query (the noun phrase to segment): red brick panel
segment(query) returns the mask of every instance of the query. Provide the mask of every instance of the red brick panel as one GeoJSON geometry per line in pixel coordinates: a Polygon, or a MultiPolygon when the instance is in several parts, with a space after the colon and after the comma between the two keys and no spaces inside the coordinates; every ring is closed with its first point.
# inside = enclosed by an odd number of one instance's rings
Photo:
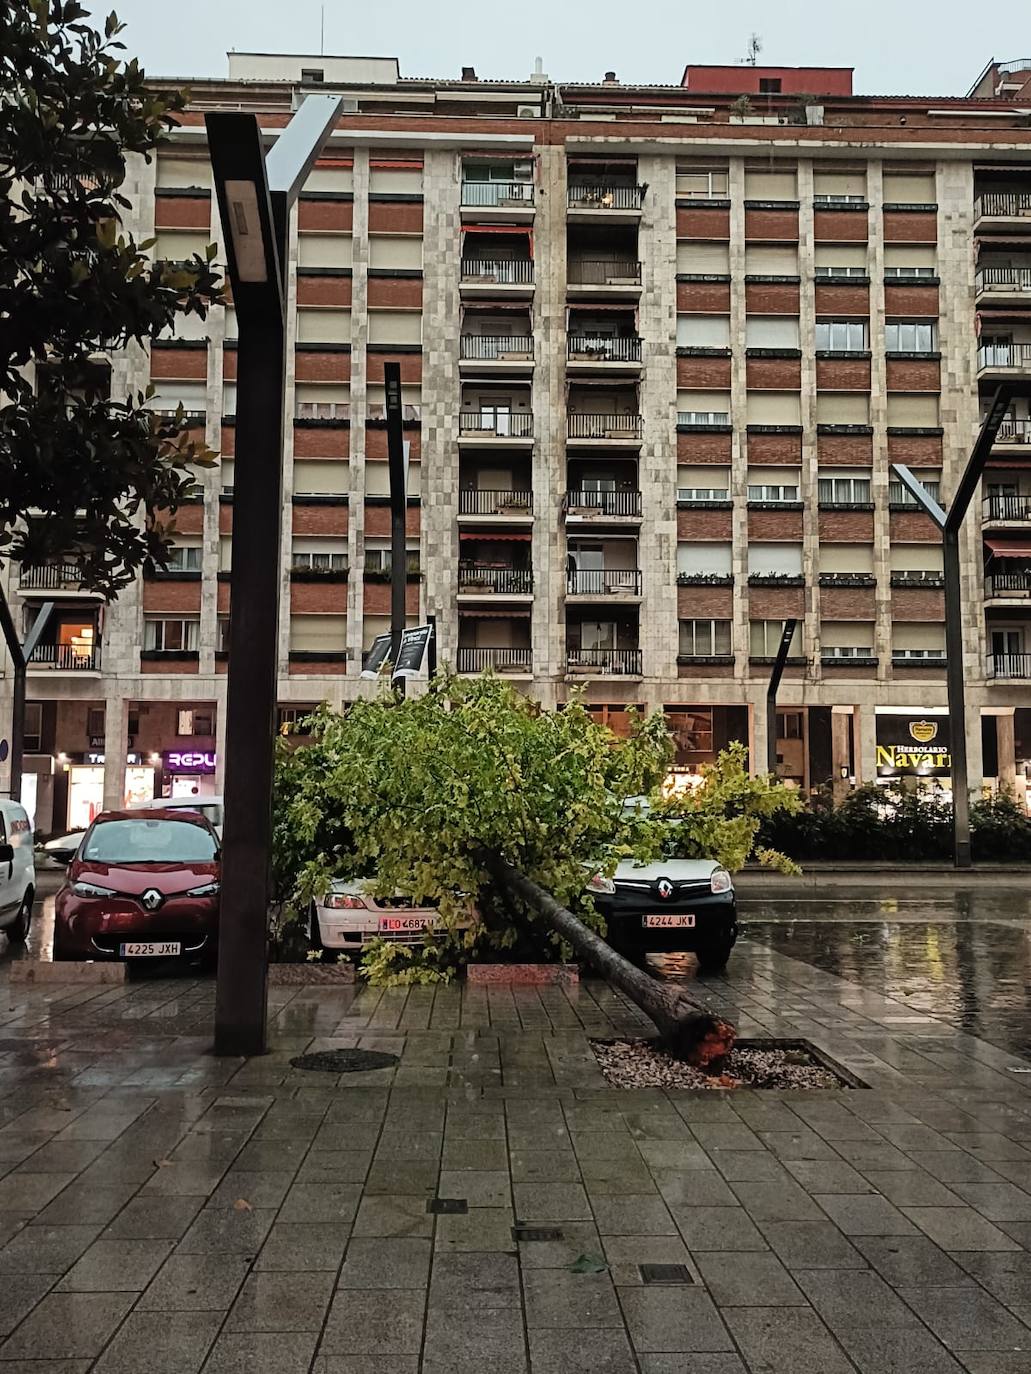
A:
{"type": "Polygon", "coordinates": [[[745,240],[797,242],[798,238],[798,211],[794,209],[784,209],[770,210],[745,208],[745,240]]]}
{"type": "Polygon", "coordinates": [[[677,433],[677,461],[701,463],[728,464],[732,458],[732,434],[677,433]]]}
{"type": "Polygon", "coordinates": [[[856,391],[869,392],[870,388],[871,365],[869,360],[841,360],[817,359],[816,365],[817,385],[818,389],[832,391],[856,391]]]}
{"type": "MultiPolygon", "coordinates": [[[[388,505],[366,505],[364,512],[364,532],[366,536],[374,538],[385,538],[390,536],[391,515],[388,505]]],[[[417,538],[420,533],[420,507],[409,506],[406,513],[406,535],[417,538]]]]}
{"type": "MultiPolygon", "coordinates": [[[[364,587],[364,610],[366,614],[389,615],[391,611],[391,585],[386,582],[365,582],[364,587]]],[[[406,614],[417,615],[419,610],[419,583],[409,581],[406,585],[406,614]]]]}
{"type": "Polygon", "coordinates": [[[351,277],[329,276],[307,276],[298,274],[297,279],[297,305],[302,306],[332,306],[336,308],[350,308],[352,301],[352,281],[351,277]]]}
{"type": "Polygon", "coordinates": [[[370,233],[421,233],[423,226],[423,205],[417,202],[370,202],[369,207],[369,221],[368,228],[370,233]]]}
{"type": "Polygon", "coordinates": [[[816,209],[814,213],[814,236],[816,242],[845,242],[862,243],[867,241],[869,225],[868,212],[858,210],[827,209],[816,209]]]}
{"type": "Polygon", "coordinates": [[[944,622],[945,611],[944,591],[935,589],[909,588],[894,588],[891,594],[891,612],[893,620],[905,622],[915,621],[932,622],[944,622]]]}
{"type": "MultiPolygon", "coordinates": [[[[224,457],[233,457],[235,454],[235,425],[222,426],[221,433],[221,452],[224,457]]],[[[201,433],[198,438],[203,439],[203,433],[201,433]]]]}
{"type": "Polygon", "coordinates": [[[369,277],[368,282],[368,308],[415,309],[422,309],[423,284],[421,278],[383,277],[369,277]]]}
{"type": "Polygon", "coordinates": [[[776,619],[796,617],[801,619],[805,612],[805,589],[801,587],[748,587],[748,619],[776,619]]]}
{"type": "Polygon", "coordinates": [[[872,464],[873,446],[873,435],[818,435],[817,440],[818,462],[820,466],[864,466],[872,464]]]}
{"type": "Polygon", "coordinates": [[[937,435],[888,435],[887,440],[888,458],[889,462],[902,463],[921,466],[937,466],[943,463],[943,436],[937,435]]]}
{"type": "Polygon", "coordinates": [[[145,612],[189,613],[194,614],[199,613],[201,598],[201,585],[199,581],[180,582],[176,581],[156,581],[145,579],[143,586],[143,608],[145,612]]]}
{"type": "Polygon", "coordinates": [[[299,203],[298,212],[298,231],[329,232],[352,232],[353,206],[352,202],[334,201],[313,201],[301,199],[299,203]]]}
{"type": "Polygon", "coordinates": [[[850,511],[825,511],[818,512],[819,539],[823,542],[863,543],[868,544],[873,541],[874,519],[874,512],[850,511]]]}
{"type": "Polygon", "coordinates": [[[678,664],[677,674],[679,678],[684,679],[707,680],[715,678],[732,678],[735,674],[735,668],[733,664],[716,665],[708,664],[678,664]]]}
{"type": "Polygon", "coordinates": [[[298,350],[295,354],[295,377],[297,382],[349,382],[351,369],[350,355],[342,352],[332,352],[320,353],[298,350]]]}
{"type": "Polygon", "coordinates": [[[199,380],[207,380],[207,349],[159,348],[151,350],[151,377],[155,379],[164,378],[199,380]]]}
{"type": "Polygon", "coordinates": [[[733,536],[733,513],[729,510],[683,509],[677,511],[677,532],[679,540],[710,541],[730,541],[733,536]]]}
{"type": "Polygon", "coordinates": [[[748,515],[748,541],[765,541],[770,540],[801,541],[803,536],[803,512],[797,511],[749,510],[748,515]]]}
{"type": "Polygon", "coordinates": [[[747,385],[748,389],[763,389],[795,391],[800,390],[800,359],[753,358],[746,359],[747,385]]]}
{"type": "Polygon", "coordinates": [[[238,373],[238,366],[237,349],[233,348],[226,348],[223,352],[223,379],[227,381],[236,381],[238,373]]]}
{"type": "Polygon", "coordinates": [[[842,285],[822,284],[817,282],[815,286],[815,309],[818,316],[848,317],[869,315],[869,287],[865,285],[842,285]]]}
{"type": "Polygon", "coordinates": [[[678,238],[685,239],[689,238],[711,240],[729,240],[729,209],[713,207],[678,207],[676,211],[676,234],[678,238]]]}
{"type": "Polygon", "coordinates": [[[876,591],[874,587],[860,588],[837,587],[833,588],[823,587],[820,591],[820,605],[821,615],[824,620],[849,621],[873,621],[876,617],[876,591]]]}
{"type": "Polygon", "coordinates": [[[883,238],[885,242],[910,242],[933,243],[937,242],[937,215],[933,212],[901,212],[885,211],[883,217],[883,238]]]}
{"type": "Polygon", "coordinates": [[[681,586],[677,588],[678,616],[682,619],[709,618],[729,620],[733,618],[733,589],[729,587],[696,585],[692,586],[681,586]]]}
{"type": "Polygon", "coordinates": [[[794,284],[760,283],[746,283],[746,313],[788,315],[797,315],[799,310],[799,286],[794,284]]]}
{"type": "Polygon", "coordinates": [[[792,465],[801,462],[802,435],[798,434],[748,434],[747,439],[747,462],[751,465],[792,465]]]}
{"type": "Polygon", "coordinates": [[[342,676],[347,674],[347,665],[345,661],[336,660],[321,662],[316,660],[307,662],[289,662],[289,675],[294,676],[342,676]]]}
{"type": "Polygon", "coordinates": [[[183,197],[162,195],[159,189],[155,196],[155,228],[159,230],[187,228],[210,232],[211,218],[211,200],[203,197],[183,197]]]}
{"type": "Polygon", "coordinates": [[[690,282],[677,282],[677,308],[679,312],[717,313],[730,314],[730,283],[690,282]]]}
{"type": "Polygon", "coordinates": [[[829,663],[825,661],[821,666],[821,674],[824,679],[833,680],[875,680],[877,676],[877,665],[859,665],[845,661],[829,663]]]}
{"type": "Polygon", "coordinates": [[[325,505],[293,505],[292,510],[292,534],[299,536],[346,536],[348,531],[349,513],[347,506],[325,505]]]}
{"type": "Polygon", "coordinates": [[[939,289],[937,285],[921,286],[910,283],[903,285],[885,284],[885,313],[889,316],[897,315],[911,318],[915,316],[924,317],[937,317],[939,313],[939,289]]]}
{"type": "MultiPolygon", "coordinates": [[[[366,429],[365,450],[365,457],[370,460],[384,461],[388,460],[386,429],[381,427],[370,427],[366,429]]],[[[410,459],[415,460],[421,458],[421,432],[417,430],[406,430],[404,436],[406,441],[410,441],[410,459]]],[[[404,376],[404,368],[401,375],[404,376]]]]}
{"type": "Polygon", "coordinates": [[[295,426],[293,440],[295,458],[347,458],[349,453],[349,430],[345,428],[295,426]]]}
{"type": "Polygon", "coordinates": [[[201,535],[203,531],[203,506],[199,504],[189,504],[180,507],[174,517],[176,530],[176,534],[182,536],[188,535],[190,536],[201,535]]]}
{"type": "Polygon", "coordinates": [[[886,383],[888,391],[915,392],[940,392],[940,362],[933,360],[902,360],[888,359],[886,365],[886,383]]]}
{"type": "Polygon", "coordinates": [[[290,613],[347,613],[348,587],[346,582],[292,582],[290,589],[290,613]]]}
{"type": "Polygon", "coordinates": [[[388,362],[395,362],[400,365],[402,382],[416,384],[421,382],[422,374],[422,353],[397,353],[375,352],[367,356],[367,376],[369,385],[382,384],[384,377],[384,365],[388,362]]]}
{"type": "Polygon", "coordinates": [[[890,542],[925,542],[938,545],[941,541],[939,530],[929,516],[921,512],[904,511],[890,513],[890,542]]]}
{"type": "Polygon", "coordinates": [[[231,504],[227,503],[220,503],[219,508],[219,515],[218,526],[220,534],[231,534],[233,525],[233,509],[231,504]]]}
{"type": "Polygon", "coordinates": [[[682,388],[729,389],[731,384],[731,359],[727,357],[697,356],[677,357],[676,363],[677,377],[677,385],[682,388]]]}
{"type": "Polygon", "coordinates": [[[220,581],[217,585],[217,612],[221,615],[228,615],[230,610],[230,585],[228,581],[220,581]]]}
{"type": "Polygon", "coordinates": [[[198,661],[170,661],[144,660],[140,665],[142,674],[159,674],[163,676],[174,675],[196,675],[199,671],[198,661]]]}

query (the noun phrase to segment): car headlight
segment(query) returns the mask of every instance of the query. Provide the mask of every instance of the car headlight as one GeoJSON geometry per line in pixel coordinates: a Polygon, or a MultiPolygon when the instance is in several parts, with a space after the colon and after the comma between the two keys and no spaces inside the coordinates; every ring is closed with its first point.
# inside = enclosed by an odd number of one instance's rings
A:
{"type": "Polygon", "coordinates": [[[75,895],[83,897],[107,897],[116,895],[115,890],[110,888],[83,881],[76,881],[72,886],[72,890],[75,895]]]}
{"type": "Polygon", "coordinates": [[[719,894],[728,892],[732,890],[732,881],[731,876],[727,870],[722,868],[718,868],[711,874],[710,885],[713,894],[719,894]]]}
{"type": "Polygon", "coordinates": [[[220,891],[220,883],[213,881],[208,883],[187,891],[186,895],[193,897],[203,897],[216,896],[220,891]]]}
{"type": "Polygon", "coordinates": [[[364,910],[368,909],[367,901],[360,896],[342,893],[328,893],[323,900],[322,905],[328,909],[359,909],[364,910]]]}
{"type": "Polygon", "coordinates": [[[613,880],[601,873],[596,873],[587,884],[587,890],[596,893],[611,895],[615,893],[615,884],[613,880]]]}

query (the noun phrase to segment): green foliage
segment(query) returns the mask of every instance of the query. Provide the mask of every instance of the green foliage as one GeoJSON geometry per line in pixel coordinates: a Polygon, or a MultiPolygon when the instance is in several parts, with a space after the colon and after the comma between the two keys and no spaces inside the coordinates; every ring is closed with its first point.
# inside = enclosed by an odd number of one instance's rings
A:
{"type": "Polygon", "coordinates": [[[0,395],[0,553],[33,567],[55,558],[78,565],[84,584],[111,595],[149,561],[164,563],[174,528],[173,515],[194,482],[188,465],[210,466],[215,456],[188,435],[180,416],[157,419],[144,407],[144,394],[110,395],[110,369],[97,363],[97,353],[170,335],[179,316],[202,316],[221,299],[220,281],[212,265],[213,248],[183,264],[154,263],[122,225],[127,155],[148,159],[185,104],[184,94],[159,95],[149,89],[137,61],[122,62],[119,20],[111,14],[100,34],[75,0],[6,0],[0,15],[0,395]]]}
{"type": "Polygon", "coordinates": [[[378,939],[370,942],[366,947],[361,960],[361,971],[371,985],[387,987],[449,983],[454,975],[458,949],[450,939],[440,943],[427,939],[422,946],[407,946],[378,939]]]}
{"type": "Polygon", "coordinates": [[[702,767],[703,784],[660,803],[653,812],[659,819],[678,822],[666,828],[668,836],[663,848],[669,857],[715,859],[731,872],[739,871],[751,857],[766,867],[785,872],[798,872],[797,865],[771,845],[756,845],[761,827],[773,817],[796,815],[802,808],[798,793],[768,776],[750,777],[747,765],[747,749],[737,741],[720,753],[715,764],[702,767]]]}

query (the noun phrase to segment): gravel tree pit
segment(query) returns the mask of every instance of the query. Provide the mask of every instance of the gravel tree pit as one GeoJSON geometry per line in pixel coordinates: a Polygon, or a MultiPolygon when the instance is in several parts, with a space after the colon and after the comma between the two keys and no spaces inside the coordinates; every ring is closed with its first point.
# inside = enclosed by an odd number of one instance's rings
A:
{"type": "Polygon", "coordinates": [[[648,1087],[705,1089],[819,1089],[864,1088],[868,1085],[806,1040],[738,1040],[727,1058],[720,1074],[707,1074],[673,1057],[658,1047],[657,1041],[644,1039],[595,1040],[590,1042],[607,1082],[614,1087],[633,1089],[648,1087]]]}

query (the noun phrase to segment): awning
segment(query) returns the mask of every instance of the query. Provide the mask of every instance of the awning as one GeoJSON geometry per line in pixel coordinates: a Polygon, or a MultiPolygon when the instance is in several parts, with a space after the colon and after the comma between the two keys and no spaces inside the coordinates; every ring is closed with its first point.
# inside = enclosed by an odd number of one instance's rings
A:
{"type": "Polygon", "coordinates": [[[484,532],[480,533],[468,532],[460,532],[460,541],[479,542],[530,542],[532,537],[530,533],[506,533],[484,532]]]}
{"type": "Polygon", "coordinates": [[[521,610],[489,610],[468,608],[459,606],[459,615],[477,619],[498,618],[528,619],[530,615],[529,609],[521,610]]]}
{"type": "Polygon", "coordinates": [[[994,539],[987,539],[986,542],[993,555],[998,557],[1021,558],[1031,558],[1031,543],[1018,543],[994,539]]]}

